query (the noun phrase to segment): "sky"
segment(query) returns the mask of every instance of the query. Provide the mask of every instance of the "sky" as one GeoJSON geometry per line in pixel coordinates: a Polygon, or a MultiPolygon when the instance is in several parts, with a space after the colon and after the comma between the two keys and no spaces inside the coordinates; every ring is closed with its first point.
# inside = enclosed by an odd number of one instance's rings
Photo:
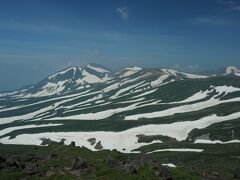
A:
{"type": "Polygon", "coordinates": [[[58,71],[70,66],[81,66],[90,63],[97,63],[108,67],[114,70],[128,66],[155,67],[166,67],[180,69],[192,72],[221,68],[230,65],[240,66],[240,0],[203,0],[199,1],[189,0],[73,0],[1,0],[0,9],[0,91],[16,89],[26,85],[33,84],[58,71]]]}

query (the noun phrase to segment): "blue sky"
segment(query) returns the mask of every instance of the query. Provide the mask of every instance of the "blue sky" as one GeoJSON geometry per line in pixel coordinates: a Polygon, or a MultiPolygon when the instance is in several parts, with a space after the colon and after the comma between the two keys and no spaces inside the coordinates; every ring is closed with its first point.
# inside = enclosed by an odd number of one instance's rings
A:
{"type": "Polygon", "coordinates": [[[207,69],[221,68],[228,65],[234,65],[239,66],[240,48],[240,0],[203,0],[199,1],[189,0],[103,0],[8,0],[2,0],[0,7],[0,90],[8,90],[34,83],[59,70],[74,65],[78,66],[93,62],[115,69],[126,66],[161,67],[168,67],[181,69],[189,71],[201,71],[207,69]]]}

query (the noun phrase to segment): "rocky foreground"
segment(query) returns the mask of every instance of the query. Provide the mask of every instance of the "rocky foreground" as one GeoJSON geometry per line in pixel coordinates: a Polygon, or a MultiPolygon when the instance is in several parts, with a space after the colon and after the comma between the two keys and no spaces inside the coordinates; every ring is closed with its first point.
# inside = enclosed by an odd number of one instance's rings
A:
{"type": "MultiPolygon", "coordinates": [[[[0,179],[161,179],[165,180],[176,179],[207,179],[211,180],[218,179],[225,179],[217,172],[212,172],[208,171],[200,173],[194,170],[194,164],[192,168],[180,167],[172,168],[167,166],[163,166],[161,160],[144,154],[122,154],[116,151],[106,151],[92,152],[84,148],[75,147],[73,142],[70,146],[68,146],[53,143],[46,147],[26,146],[18,146],[0,145],[0,179]]],[[[236,170],[230,179],[240,179],[240,171],[236,170]]]]}
{"type": "MultiPolygon", "coordinates": [[[[31,178],[62,177],[66,177],[68,176],[74,178],[101,178],[102,175],[98,172],[99,165],[103,166],[110,171],[114,171],[118,172],[125,174],[130,177],[135,177],[148,178],[147,173],[145,176],[144,171],[146,170],[150,172],[153,177],[163,179],[172,179],[172,169],[166,166],[162,166],[157,160],[152,159],[142,156],[137,156],[132,159],[121,160],[117,160],[109,156],[105,158],[96,160],[96,164],[92,164],[85,158],[81,156],[74,158],[70,158],[71,164],[62,168],[57,165],[50,165],[50,167],[44,170],[42,169],[44,165],[42,164],[51,164],[51,162],[59,160],[58,154],[40,155],[32,154],[25,159],[21,156],[14,155],[6,157],[7,156],[0,156],[1,167],[1,173],[11,173],[16,174],[17,179],[27,178],[31,178]],[[142,168],[147,168],[145,170],[142,168]]],[[[124,179],[124,176],[120,177],[116,173],[115,179],[124,179]]],[[[103,175],[103,177],[107,177],[107,174],[103,175]]]]}

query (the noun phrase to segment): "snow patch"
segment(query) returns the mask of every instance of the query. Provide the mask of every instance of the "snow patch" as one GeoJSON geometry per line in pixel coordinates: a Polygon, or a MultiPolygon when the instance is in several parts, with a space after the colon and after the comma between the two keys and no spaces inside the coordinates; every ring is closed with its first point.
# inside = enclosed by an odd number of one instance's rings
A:
{"type": "MultiPolygon", "coordinates": [[[[189,121],[177,122],[170,124],[157,124],[147,125],[131,128],[124,131],[116,132],[105,131],[83,132],[53,132],[34,134],[25,134],[19,135],[12,139],[9,139],[9,137],[5,137],[0,139],[0,143],[9,144],[29,144],[40,145],[41,143],[40,138],[49,138],[55,141],[58,141],[63,138],[66,139],[66,143],[69,144],[73,141],[75,141],[77,146],[83,146],[92,150],[95,151],[97,150],[87,141],[90,138],[95,138],[98,143],[100,140],[104,150],[105,149],[111,150],[116,149],[121,152],[130,153],[131,151],[140,147],[155,143],[161,143],[161,141],[153,141],[150,143],[138,143],[137,135],[142,134],[147,136],[156,135],[161,135],[175,138],[179,141],[185,140],[188,136],[188,135],[194,128],[201,129],[205,128],[215,123],[236,119],[240,117],[240,112],[225,116],[221,116],[213,115],[209,116],[193,121],[189,121]]],[[[149,153],[167,151],[196,152],[202,152],[202,149],[174,149],[161,149],[149,153]]]]}
{"type": "Polygon", "coordinates": [[[167,79],[169,76],[170,75],[163,75],[161,76],[157,79],[151,82],[151,86],[154,87],[155,87],[163,83],[163,81],[167,79]]]}
{"type": "Polygon", "coordinates": [[[127,70],[139,71],[143,69],[140,67],[130,67],[128,68],[124,68],[127,70]]]}
{"type": "Polygon", "coordinates": [[[56,76],[64,74],[71,70],[76,70],[76,68],[75,67],[72,67],[68,68],[65,70],[59,72],[53,75],[48,77],[49,80],[56,77],[56,76]]]}
{"type": "Polygon", "coordinates": [[[240,76],[240,70],[234,66],[230,66],[226,68],[226,72],[225,75],[231,74],[232,73],[237,76],[240,76]]]}
{"type": "Polygon", "coordinates": [[[162,164],[163,166],[167,166],[172,168],[176,168],[176,165],[175,165],[171,163],[166,163],[168,164],[162,164]]]}
{"type": "Polygon", "coordinates": [[[120,78],[122,78],[130,76],[140,71],[141,70],[143,69],[138,67],[137,67],[134,67],[130,68],[125,68],[123,73],[121,74],[120,78]]]}
{"type": "Polygon", "coordinates": [[[136,84],[135,85],[129,86],[125,88],[121,89],[120,90],[116,92],[116,94],[109,98],[112,99],[116,99],[119,95],[125,93],[123,92],[129,91],[129,90],[134,88],[144,83],[145,82],[141,82],[136,84]]]}
{"type": "Polygon", "coordinates": [[[106,93],[116,89],[119,88],[120,84],[119,83],[116,83],[112,84],[109,86],[103,89],[103,92],[106,93]]]}
{"type": "Polygon", "coordinates": [[[186,78],[193,79],[199,79],[208,78],[208,76],[200,75],[187,73],[181,72],[179,73],[183,74],[186,78]]]}
{"type": "MultiPolygon", "coordinates": [[[[225,100],[220,100],[215,98],[220,94],[224,92],[224,93],[231,92],[240,91],[240,88],[235,88],[231,86],[230,87],[220,86],[219,87],[215,87],[215,88],[218,93],[218,94],[214,96],[210,99],[206,101],[200,102],[193,104],[188,104],[171,108],[165,110],[148,113],[139,114],[126,116],[125,119],[126,120],[137,120],[141,118],[153,118],[160,117],[169,116],[173,115],[177,113],[183,113],[201,110],[206,108],[214,106],[220,104],[231,102],[235,102],[240,101],[240,98],[236,98],[225,100]]],[[[189,99],[191,100],[193,99],[193,97],[189,99]]],[[[188,99],[184,102],[188,101],[190,100],[188,99]]]]}
{"type": "MultiPolygon", "coordinates": [[[[203,149],[198,149],[184,148],[171,148],[169,149],[162,149],[156,150],[146,153],[147,154],[151,154],[157,152],[203,152],[203,149]]],[[[175,164],[174,166],[176,167],[175,164]]]]}
{"type": "Polygon", "coordinates": [[[236,143],[240,143],[240,140],[232,140],[223,142],[219,140],[215,140],[211,141],[213,140],[198,139],[193,143],[198,144],[225,144],[236,143]]]}
{"type": "Polygon", "coordinates": [[[96,67],[89,65],[86,66],[91,69],[100,73],[109,73],[111,72],[107,70],[102,68],[96,67]]]}

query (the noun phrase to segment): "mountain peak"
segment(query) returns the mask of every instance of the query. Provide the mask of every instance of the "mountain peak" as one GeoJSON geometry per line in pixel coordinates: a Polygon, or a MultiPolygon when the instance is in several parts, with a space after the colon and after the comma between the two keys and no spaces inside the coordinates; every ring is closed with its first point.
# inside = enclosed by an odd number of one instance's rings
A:
{"type": "Polygon", "coordinates": [[[182,72],[172,69],[161,69],[165,74],[174,76],[178,76],[191,79],[197,79],[208,78],[208,76],[196,74],[182,72]]]}
{"type": "Polygon", "coordinates": [[[71,71],[72,71],[73,74],[75,74],[77,70],[78,67],[74,66],[70,66],[72,67],[69,67],[54,74],[48,77],[49,80],[56,78],[58,76],[63,75],[71,71]]]}
{"type": "Polygon", "coordinates": [[[125,68],[125,70],[138,71],[142,70],[142,68],[141,67],[131,66],[133,67],[129,67],[125,68]]]}
{"type": "Polygon", "coordinates": [[[112,73],[110,72],[112,71],[107,68],[101,65],[95,63],[91,63],[87,64],[86,66],[83,66],[91,69],[97,72],[102,73],[112,73]]]}
{"type": "Polygon", "coordinates": [[[235,66],[228,66],[225,71],[225,75],[234,74],[232,75],[240,76],[240,69],[239,69],[235,66]]]}
{"type": "MultiPolygon", "coordinates": [[[[116,82],[113,84],[113,88],[118,87],[119,84],[129,82],[133,82],[141,80],[148,82],[153,86],[158,85],[166,81],[180,80],[189,79],[199,79],[213,77],[209,76],[189,73],[167,68],[157,69],[150,69],[133,66],[125,68],[113,73],[107,68],[103,66],[93,63],[91,63],[84,66],[75,66],[69,67],[50,76],[46,78],[32,87],[28,89],[24,93],[28,95],[24,97],[37,97],[68,93],[70,92],[87,89],[98,86],[104,86],[109,83],[116,82]]],[[[223,68],[217,75],[221,76],[224,75],[236,76],[240,76],[240,71],[237,67],[233,66],[228,66],[223,73],[223,68]]]]}

